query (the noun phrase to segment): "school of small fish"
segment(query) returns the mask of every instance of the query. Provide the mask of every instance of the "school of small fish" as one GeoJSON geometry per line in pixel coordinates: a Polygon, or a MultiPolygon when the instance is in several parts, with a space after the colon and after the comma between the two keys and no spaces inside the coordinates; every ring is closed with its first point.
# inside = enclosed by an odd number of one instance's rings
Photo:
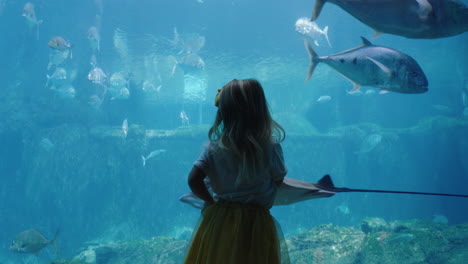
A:
{"type": "MultiPolygon", "coordinates": [[[[175,75],[177,70],[184,74],[205,71],[205,62],[199,53],[205,45],[207,38],[197,33],[180,34],[174,26],[173,30],[174,38],[165,44],[172,53],[163,56],[152,53],[145,57],[142,64],[136,64],[140,61],[133,52],[133,47],[129,40],[127,32],[119,27],[115,28],[113,34],[113,47],[119,58],[117,65],[102,65],[98,59],[102,51],[101,39],[102,23],[102,18],[104,14],[104,5],[102,0],[94,0],[94,4],[96,13],[94,22],[89,27],[85,34],[91,51],[90,66],[87,77],[90,82],[90,89],[76,90],[73,85],[74,79],[69,75],[74,74],[79,70],[72,61],[74,56],[72,43],[67,37],[58,35],[49,39],[47,44],[50,48],[45,87],[49,89],[58,97],[64,99],[74,99],[78,93],[81,98],[88,98],[88,104],[98,110],[105,102],[115,100],[126,100],[131,97],[134,89],[141,91],[151,100],[159,100],[160,91],[164,89],[162,78],[171,78],[175,75]],[[111,67],[114,71],[110,72],[111,67]]],[[[29,30],[34,32],[39,41],[39,26],[44,23],[43,19],[37,19],[35,5],[31,2],[26,2],[23,7],[22,15],[29,30]]],[[[0,0],[0,16],[3,12],[8,0],[0,0]]],[[[147,38],[151,40],[152,36],[147,38]]],[[[182,122],[186,122],[185,118],[182,122]]]]}

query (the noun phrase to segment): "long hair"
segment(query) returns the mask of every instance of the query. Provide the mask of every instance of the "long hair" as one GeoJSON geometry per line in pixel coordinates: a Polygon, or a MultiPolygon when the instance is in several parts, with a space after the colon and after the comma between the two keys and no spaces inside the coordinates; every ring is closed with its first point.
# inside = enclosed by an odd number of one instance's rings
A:
{"type": "Polygon", "coordinates": [[[259,170],[267,161],[267,149],[275,142],[280,142],[284,140],[285,136],[285,131],[279,124],[272,119],[262,86],[258,81],[253,79],[241,80],[234,80],[225,85],[219,94],[218,109],[214,123],[210,129],[208,135],[210,141],[217,142],[218,147],[234,154],[237,159],[239,166],[239,172],[236,183],[238,185],[249,185],[252,181],[259,170]]]}

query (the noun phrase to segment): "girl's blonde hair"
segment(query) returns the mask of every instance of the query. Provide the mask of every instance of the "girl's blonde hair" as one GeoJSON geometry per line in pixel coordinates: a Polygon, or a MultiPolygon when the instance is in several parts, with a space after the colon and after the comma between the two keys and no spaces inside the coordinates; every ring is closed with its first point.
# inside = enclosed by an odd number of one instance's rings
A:
{"type": "Polygon", "coordinates": [[[234,80],[225,85],[219,94],[218,109],[214,123],[210,129],[208,135],[210,141],[217,142],[218,147],[232,153],[238,159],[239,169],[236,185],[249,185],[252,181],[257,173],[267,162],[267,149],[274,143],[283,141],[285,137],[285,131],[279,124],[272,119],[264,93],[262,86],[258,81],[253,79],[241,80],[234,80]]]}

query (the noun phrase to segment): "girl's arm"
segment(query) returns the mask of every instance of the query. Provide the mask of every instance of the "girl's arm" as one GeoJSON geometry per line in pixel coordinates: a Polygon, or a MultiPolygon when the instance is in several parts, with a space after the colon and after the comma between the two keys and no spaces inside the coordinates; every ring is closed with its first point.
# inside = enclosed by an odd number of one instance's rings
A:
{"type": "Polygon", "coordinates": [[[193,193],[201,199],[205,201],[205,206],[209,205],[215,202],[212,196],[209,192],[204,182],[205,177],[206,179],[206,174],[199,168],[195,166],[194,166],[191,171],[188,178],[188,184],[193,193]]]}

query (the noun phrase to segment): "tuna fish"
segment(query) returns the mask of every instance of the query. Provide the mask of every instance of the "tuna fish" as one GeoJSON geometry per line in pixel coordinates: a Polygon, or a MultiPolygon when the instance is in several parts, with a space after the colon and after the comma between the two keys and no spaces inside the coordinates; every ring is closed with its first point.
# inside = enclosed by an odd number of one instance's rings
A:
{"type": "Polygon", "coordinates": [[[310,64],[307,75],[306,82],[310,79],[317,64],[322,62],[330,66],[352,82],[354,86],[350,93],[356,92],[362,86],[372,86],[383,90],[409,94],[422,93],[428,91],[428,82],[424,73],[416,61],[410,56],[396,50],[381,46],[373,45],[366,39],[362,37],[363,45],[347,51],[324,57],[319,57],[312,48],[307,39],[305,39],[305,45],[310,57],[310,64]]]}
{"type": "Polygon", "coordinates": [[[59,233],[59,231],[56,232],[53,239],[51,240],[46,239],[41,233],[34,229],[30,229],[32,230],[27,230],[22,232],[18,234],[11,244],[9,249],[13,251],[18,253],[29,254],[37,254],[45,247],[49,245],[53,245],[56,254],[59,254],[55,241],[59,233]]]}
{"type": "Polygon", "coordinates": [[[338,6],[362,22],[375,30],[377,35],[381,33],[385,33],[397,35],[409,38],[418,38],[427,39],[448,37],[460,34],[468,30],[468,6],[457,0],[315,0],[315,4],[311,20],[312,21],[317,19],[325,3],[329,2],[338,6]]]}

